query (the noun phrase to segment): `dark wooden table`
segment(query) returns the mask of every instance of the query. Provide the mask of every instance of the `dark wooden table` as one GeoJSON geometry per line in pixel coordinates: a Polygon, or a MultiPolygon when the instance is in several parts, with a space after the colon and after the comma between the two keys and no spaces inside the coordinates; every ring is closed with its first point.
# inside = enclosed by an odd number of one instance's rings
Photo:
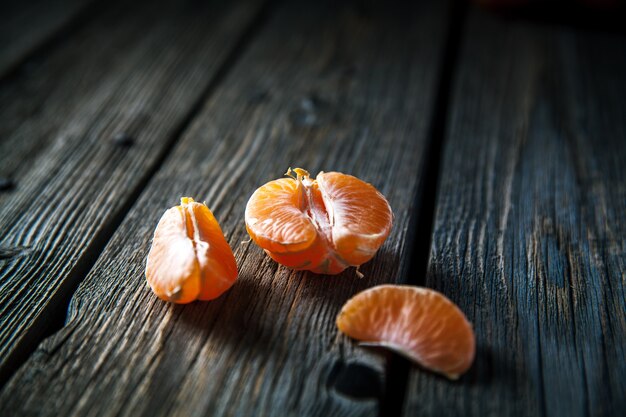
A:
{"type": "Polygon", "coordinates": [[[0,12],[0,415],[429,416],[622,416],[626,414],[626,41],[625,32],[592,14],[574,19],[496,13],[470,5],[433,0],[407,5],[371,2],[159,1],[43,0],[6,6],[0,12]],[[374,184],[388,197],[396,215],[393,232],[377,256],[362,268],[363,280],[350,270],[333,277],[291,271],[274,263],[248,239],[242,219],[246,201],[257,186],[280,175],[290,166],[350,173],[374,184]],[[333,321],[342,304],[359,290],[390,281],[436,288],[457,303],[475,325],[478,353],[472,369],[456,383],[428,373],[389,353],[364,349],[338,332],[333,321]],[[206,201],[219,219],[239,265],[240,276],[234,287],[217,301],[178,306],[159,301],[145,284],[144,263],[157,220],[183,195],[206,201]]]}

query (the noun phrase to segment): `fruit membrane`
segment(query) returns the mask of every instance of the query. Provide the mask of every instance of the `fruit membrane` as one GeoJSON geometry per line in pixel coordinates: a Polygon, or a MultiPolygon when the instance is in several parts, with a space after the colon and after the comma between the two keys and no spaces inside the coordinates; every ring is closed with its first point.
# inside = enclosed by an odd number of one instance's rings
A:
{"type": "Polygon", "coordinates": [[[290,169],[287,173],[288,177],[270,181],[256,190],[248,202],[245,214],[246,228],[252,239],[273,259],[283,265],[296,270],[307,270],[322,274],[337,274],[349,267],[362,265],[374,256],[389,234],[392,226],[393,213],[385,197],[373,186],[353,176],[335,172],[320,172],[314,180],[305,169],[290,169]]]}

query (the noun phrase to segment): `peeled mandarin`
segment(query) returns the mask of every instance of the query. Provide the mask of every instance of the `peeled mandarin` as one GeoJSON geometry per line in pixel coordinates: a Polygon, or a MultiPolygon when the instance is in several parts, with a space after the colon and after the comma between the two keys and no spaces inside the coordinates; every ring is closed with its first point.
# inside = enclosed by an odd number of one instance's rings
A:
{"type": "Polygon", "coordinates": [[[362,341],[362,345],[384,347],[396,352],[427,369],[444,375],[451,379],[456,379],[470,368],[475,356],[475,337],[470,323],[460,309],[451,301],[439,292],[426,288],[401,285],[380,285],[361,292],[346,302],[336,320],[336,324],[341,332],[355,339],[362,341]]]}
{"type": "Polygon", "coordinates": [[[181,201],[181,205],[170,208],[162,216],[155,230],[152,245],[146,262],[146,278],[153,292],[162,300],[183,304],[197,300],[210,300],[216,298],[229,289],[237,278],[237,268],[234,256],[215,217],[206,205],[195,202],[192,198],[184,197],[181,201]]]}
{"type": "Polygon", "coordinates": [[[289,177],[270,181],[256,190],[247,203],[245,215],[246,228],[253,241],[277,262],[297,270],[309,270],[316,273],[337,274],[351,266],[359,266],[372,258],[388,236],[392,227],[393,213],[386,199],[374,186],[353,176],[337,172],[321,172],[312,180],[308,172],[299,168],[286,172],[289,177]]]}

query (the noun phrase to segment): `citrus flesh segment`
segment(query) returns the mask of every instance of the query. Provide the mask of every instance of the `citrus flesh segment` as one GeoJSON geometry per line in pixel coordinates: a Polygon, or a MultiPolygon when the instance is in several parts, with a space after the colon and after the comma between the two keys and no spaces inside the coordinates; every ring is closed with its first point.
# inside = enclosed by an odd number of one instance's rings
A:
{"type": "Polygon", "coordinates": [[[177,206],[167,210],[161,218],[154,233],[152,245],[146,262],[146,276],[149,284],[155,294],[165,300],[178,303],[187,303],[196,299],[200,291],[200,269],[192,242],[186,234],[186,221],[184,213],[177,206]]]}
{"type": "Polygon", "coordinates": [[[210,300],[215,298],[231,287],[238,275],[235,258],[229,245],[224,236],[220,226],[213,214],[206,205],[195,202],[188,202],[187,207],[189,214],[188,218],[193,221],[193,239],[196,243],[196,252],[202,273],[201,288],[198,299],[203,300],[210,300]]]}
{"type": "Polygon", "coordinates": [[[271,181],[257,189],[248,202],[245,215],[246,227],[252,239],[273,259],[290,268],[328,274],[337,274],[351,266],[358,266],[372,258],[390,232],[393,216],[388,202],[373,186],[355,177],[337,172],[320,173],[314,181],[304,169],[288,170],[288,175],[295,173],[292,177],[271,181]]]}
{"type": "Polygon", "coordinates": [[[352,265],[360,265],[370,260],[389,234],[392,226],[393,216],[390,206],[382,194],[372,185],[364,182],[353,176],[332,172],[327,173],[321,172],[316,178],[328,212],[335,249],[343,259],[352,265]]]}
{"type": "Polygon", "coordinates": [[[247,231],[260,246],[269,251],[277,253],[291,253],[301,251],[312,245],[317,236],[316,230],[304,212],[305,208],[304,193],[302,184],[289,178],[282,178],[267,183],[256,190],[248,201],[245,214],[247,231]]]}
{"type": "Polygon", "coordinates": [[[237,277],[237,268],[233,253],[225,239],[218,222],[206,205],[194,202],[192,198],[181,198],[181,205],[168,209],[161,218],[154,233],[153,242],[146,263],[146,278],[153,292],[161,299],[180,304],[188,303],[197,299],[208,300],[216,298],[232,286],[237,277]]]}
{"type": "Polygon", "coordinates": [[[363,291],[346,302],[337,318],[336,323],[340,331],[353,338],[362,341],[364,345],[386,347],[404,356],[425,368],[444,375],[451,379],[456,379],[470,368],[475,355],[475,338],[471,325],[459,308],[442,294],[426,288],[397,285],[381,285],[363,291]]]}

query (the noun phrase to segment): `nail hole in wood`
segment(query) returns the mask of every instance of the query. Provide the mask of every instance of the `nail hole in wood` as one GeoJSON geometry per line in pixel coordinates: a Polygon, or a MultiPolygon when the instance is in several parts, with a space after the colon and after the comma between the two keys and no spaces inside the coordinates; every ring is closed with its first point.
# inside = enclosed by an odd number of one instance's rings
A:
{"type": "Polygon", "coordinates": [[[248,97],[248,103],[253,105],[262,103],[267,101],[270,97],[269,91],[259,90],[254,92],[248,97]]]}
{"type": "Polygon", "coordinates": [[[298,106],[290,115],[290,119],[293,126],[298,127],[303,127],[305,128],[319,125],[320,121],[320,111],[325,104],[323,100],[319,96],[314,93],[308,94],[299,101],[298,106]]]}
{"type": "Polygon", "coordinates": [[[127,148],[133,146],[135,141],[134,142],[134,138],[125,132],[120,132],[116,134],[115,134],[113,138],[113,141],[116,146],[127,148]]]}
{"type": "Polygon", "coordinates": [[[329,376],[330,383],[335,391],[344,396],[356,399],[360,399],[381,398],[382,386],[381,376],[379,372],[367,365],[356,363],[349,363],[345,366],[341,365],[335,367],[329,376]]]}
{"type": "Polygon", "coordinates": [[[0,191],[4,192],[5,191],[9,191],[15,188],[15,183],[12,179],[3,177],[0,177],[0,191]]]}

